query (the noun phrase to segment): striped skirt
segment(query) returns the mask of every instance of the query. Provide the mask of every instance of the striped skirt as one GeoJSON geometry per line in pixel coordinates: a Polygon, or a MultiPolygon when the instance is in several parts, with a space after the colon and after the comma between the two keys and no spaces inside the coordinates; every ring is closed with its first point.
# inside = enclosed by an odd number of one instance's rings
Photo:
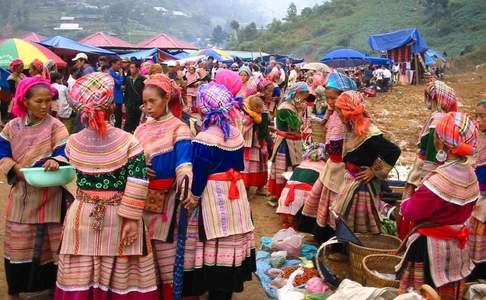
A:
{"type": "Polygon", "coordinates": [[[157,290],[156,275],[152,253],[145,256],[124,256],[120,257],[106,256],[86,256],[60,255],[58,275],[57,278],[57,286],[54,299],[59,300],[84,299],[101,300],[109,299],[124,300],[159,300],[159,291],[157,290]]]}
{"type": "Polygon", "coordinates": [[[62,231],[62,224],[51,223],[42,225],[38,224],[23,224],[7,221],[5,227],[4,249],[6,278],[8,286],[8,293],[11,295],[27,292],[36,292],[54,288],[55,284],[58,258],[57,253],[60,243],[62,231]],[[40,230],[40,226],[45,226],[44,236],[41,249],[40,258],[38,265],[34,266],[32,262],[37,231],[40,230]],[[34,269],[33,278],[30,277],[32,267],[34,269]]]}
{"type": "Polygon", "coordinates": [[[256,271],[255,241],[253,232],[234,235],[227,237],[204,241],[203,243],[200,237],[200,232],[204,230],[200,228],[199,213],[196,208],[188,223],[184,266],[185,270],[184,277],[184,289],[183,294],[186,296],[199,296],[210,290],[221,290],[231,292],[239,292],[243,291],[245,281],[251,280],[252,273],[256,271]]]}
{"type": "Polygon", "coordinates": [[[486,263],[486,224],[479,221],[475,218],[471,216],[470,223],[470,228],[471,230],[469,238],[469,244],[471,251],[471,256],[472,260],[476,263],[486,263]]]}
{"type": "Polygon", "coordinates": [[[285,186],[286,180],[283,176],[283,173],[293,169],[290,162],[288,146],[284,140],[279,146],[276,153],[274,160],[272,163],[268,185],[268,190],[270,194],[278,200],[285,186]]]}
{"type": "Polygon", "coordinates": [[[266,148],[267,148],[266,144],[262,144],[261,148],[255,147],[248,148],[244,147],[244,170],[241,174],[245,183],[246,188],[253,187],[262,187],[267,184],[268,170],[268,154],[266,148]]]}

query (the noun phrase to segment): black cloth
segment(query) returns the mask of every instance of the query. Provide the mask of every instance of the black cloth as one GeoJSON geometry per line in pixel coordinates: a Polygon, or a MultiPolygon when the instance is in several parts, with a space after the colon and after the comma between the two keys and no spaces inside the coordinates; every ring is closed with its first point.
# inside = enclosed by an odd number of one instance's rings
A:
{"type": "Polygon", "coordinates": [[[114,104],[116,105],[114,114],[115,116],[115,127],[117,128],[121,128],[122,122],[122,114],[123,104],[114,104]]]}
{"type": "Polygon", "coordinates": [[[296,218],[297,228],[298,231],[313,234],[315,241],[321,244],[327,241],[335,235],[335,230],[327,224],[323,227],[319,226],[316,221],[316,218],[311,217],[302,215],[302,209],[298,211],[295,217],[296,218]]]}
{"type": "Polygon", "coordinates": [[[54,288],[57,274],[57,266],[51,262],[37,267],[34,276],[34,286],[29,289],[28,287],[29,281],[28,279],[33,263],[12,263],[8,260],[4,258],[5,270],[9,295],[16,295],[20,293],[33,292],[38,292],[54,288]]]}
{"type": "Polygon", "coordinates": [[[135,78],[135,80],[130,76],[126,77],[124,81],[125,91],[124,98],[124,102],[127,109],[130,108],[135,109],[133,108],[139,109],[143,102],[143,98],[142,98],[144,86],[144,82],[146,78],[140,75],[135,78]]]}
{"type": "Polygon", "coordinates": [[[134,108],[126,107],[126,118],[124,127],[124,131],[128,132],[133,133],[137,127],[140,123],[140,121],[142,113],[140,109],[138,108],[134,108]]]}
{"type": "Polygon", "coordinates": [[[401,153],[400,148],[393,143],[384,138],[382,134],[368,138],[363,144],[353,151],[348,153],[344,156],[343,161],[353,163],[354,165],[371,167],[378,157],[385,161],[389,166],[394,166],[398,159],[401,153]]]}

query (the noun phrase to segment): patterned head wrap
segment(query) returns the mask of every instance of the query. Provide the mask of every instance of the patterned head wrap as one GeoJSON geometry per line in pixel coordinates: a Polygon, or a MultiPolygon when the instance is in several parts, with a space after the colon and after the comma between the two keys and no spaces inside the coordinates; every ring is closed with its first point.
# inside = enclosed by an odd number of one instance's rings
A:
{"type": "Polygon", "coordinates": [[[327,157],[326,148],[325,144],[318,143],[314,143],[309,145],[304,154],[303,157],[304,160],[310,160],[314,161],[325,160],[327,157]]]}
{"type": "Polygon", "coordinates": [[[263,76],[259,76],[258,79],[257,88],[258,92],[263,93],[267,86],[273,86],[272,82],[263,76]]]}
{"type": "Polygon", "coordinates": [[[355,91],[348,91],[341,94],[336,100],[335,106],[342,114],[345,120],[352,123],[355,133],[358,137],[368,132],[371,122],[365,108],[363,95],[359,92],[355,91]]]}
{"type": "Polygon", "coordinates": [[[241,68],[240,66],[239,73],[247,73],[249,77],[250,76],[251,77],[252,76],[252,72],[250,68],[247,66],[243,65],[241,68]]]}
{"type": "Polygon", "coordinates": [[[323,86],[325,83],[325,78],[322,72],[318,72],[314,74],[313,73],[312,80],[312,84],[311,86],[313,90],[317,89],[319,86],[323,86]]]}
{"type": "Polygon", "coordinates": [[[453,112],[457,111],[457,99],[455,91],[450,87],[441,81],[436,80],[431,82],[426,86],[425,93],[426,97],[431,100],[437,102],[437,111],[446,113],[453,112]]]}
{"type": "Polygon", "coordinates": [[[10,72],[14,72],[14,69],[18,66],[23,64],[23,61],[20,59],[16,59],[12,61],[11,62],[9,66],[9,70],[10,72]]]}
{"type": "Polygon", "coordinates": [[[181,89],[174,81],[164,74],[155,74],[152,76],[144,82],[146,87],[147,86],[155,86],[161,89],[168,95],[168,99],[170,100],[174,99],[178,99],[181,93],[181,89]]]}
{"type": "Polygon", "coordinates": [[[38,72],[43,79],[50,79],[50,76],[48,71],[40,60],[36,59],[33,61],[32,61],[30,65],[31,67],[32,68],[38,72]]]}
{"type": "Polygon", "coordinates": [[[224,86],[231,92],[233,96],[236,96],[241,89],[243,85],[242,80],[238,73],[230,70],[224,69],[223,70],[219,70],[216,74],[214,81],[216,83],[224,86]]]}
{"type": "Polygon", "coordinates": [[[304,82],[297,82],[289,88],[287,90],[284,99],[284,101],[290,102],[295,100],[295,97],[298,92],[309,92],[310,90],[308,84],[304,82]]]}
{"type": "Polygon", "coordinates": [[[344,74],[339,72],[334,72],[329,74],[327,81],[326,88],[331,88],[344,92],[352,90],[357,90],[357,88],[356,84],[353,79],[352,79],[344,74]]]}
{"type": "Polygon", "coordinates": [[[94,72],[86,75],[78,79],[74,84],[71,91],[70,96],[73,108],[80,112],[80,118],[82,123],[97,131],[98,134],[102,139],[107,129],[107,124],[105,120],[106,111],[110,109],[114,99],[113,93],[114,85],[114,79],[108,74],[98,72],[94,72]]]}
{"type": "Polygon", "coordinates": [[[473,154],[476,150],[478,136],[479,132],[470,116],[464,113],[458,112],[449,112],[440,122],[436,127],[436,136],[450,149],[451,153],[461,156],[467,156],[473,154]]]}
{"type": "Polygon", "coordinates": [[[197,106],[204,117],[202,125],[203,129],[207,129],[209,126],[214,125],[218,126],[223,131],[225,140],[226,140],[230,133],[230,125],[232,122],[232,113],[234,113],[233,109],[234,97],[230,91],[225,86],[212,82],[211,83],[205,84],[199,87],[197,97],[197,106]]]}
{"type": "Polygon", "coordinates": [[[55,89],[52,88],[50,83],[48,80],[38,77],[28,77],[19,82],[17,87],[15,95],[13,101],[14,101],[12,111],[17,117],[23,118],[28,114],[27,108],[25,103],[26,97],[27,92],[33,87],[38,85],[42,85],[48,87],[51,91],[51,95],[54,96],[55,94],[55,89]]]}

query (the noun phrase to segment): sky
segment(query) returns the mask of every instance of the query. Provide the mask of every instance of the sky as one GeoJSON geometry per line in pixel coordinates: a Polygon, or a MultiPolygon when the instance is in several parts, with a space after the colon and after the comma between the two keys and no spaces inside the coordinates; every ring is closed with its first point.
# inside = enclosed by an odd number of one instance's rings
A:
{"type": "Polygon", "coordinates": [[[287,9],[292,1],[294,2],[299,12],[306,7],[311,7],[315,5],[315,4],[319,4],[324,2],[327,0],[239,0],[247,3],[252,1],[258,7],[260,7],[259,11],[264,11],[270,19],[277,18],[284,18],[287,14],[287,9]]]}

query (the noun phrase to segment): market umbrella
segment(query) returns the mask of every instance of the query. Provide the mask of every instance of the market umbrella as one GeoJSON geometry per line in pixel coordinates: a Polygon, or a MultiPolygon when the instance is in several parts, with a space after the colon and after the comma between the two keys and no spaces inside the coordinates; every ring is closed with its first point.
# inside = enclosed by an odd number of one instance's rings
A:
{"type": "Polygon", "coordinates": [[[44,63],[44,64],[48,62],[48,60],[52,60],[56,62],[57,66],[62,68],[67,66],[66,62],[65,62],[58,56],[48,49],[42,46],[35,43],[31,43],[20,39],[13,38],[4,40],[0,45],[0,67],[8,68],[11,61],[15,59],[21,59],[24,63],[25,68],[28,68],[33,60],[37,59],[44,63]]]}
{"type": "Polygon", "coordinates": [[[222,62],[228,61],[232,61],[233,59],[231,55],[222,50],[214,48],[209,48],[207,49],[202,49],[193,53],[191,56],[200,56],[202,55],[207,56],[211,56],[215,58],[215,60],[222,62]]]}
{"type": "Polygon", "coordinates": [[[323,73],[329,73],[333,70],[330,67],[323,63],[315,62],[311,62],[313,63],[308,63],[304,64],[301,68],[303,70],[310,70],[319,71],[323,73]]]}
{"type": "Polygon", "coordinates": [[[354,67],[362,65],[369,64],[368,60],[364,54],[356,50],[352,49],[340,49],[329,52],[319,60],[331,67],[338,68],[345,68],[354,67]]]}

